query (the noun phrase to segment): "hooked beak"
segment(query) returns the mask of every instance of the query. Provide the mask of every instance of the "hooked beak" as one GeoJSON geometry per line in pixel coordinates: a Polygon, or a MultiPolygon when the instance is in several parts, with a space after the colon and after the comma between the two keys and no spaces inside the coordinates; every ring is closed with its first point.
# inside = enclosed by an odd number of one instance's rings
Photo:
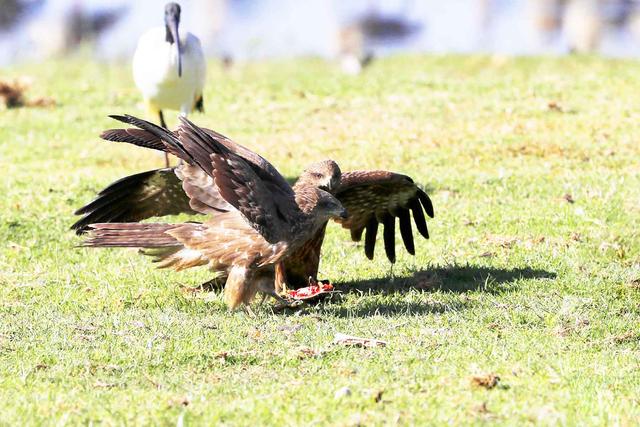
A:
{"type": "Polygon", "coordinates": [[[175,44],[176,44],[178,57],[178,76],[181,77],[182,73],[182,48],[179,36],[178,28],[179,24],[178,16],[172,15],[168,20],[167,25],[171,34],[175,44]]]}
{"type": "Polygon", "coordinates": [[[347,219],[348,217],[348,213],[346,209],[344,208],[340,211],[339,216],[342,219],[347,219]]]}
{"type": "Polygon", "coordinates": [[[335,180],[331,179],[330,179],[326,181],[325,182],[323,185],[319,186],[319,188],[330,193],[332,193],[335,189],[337,186],[335,180]]]}

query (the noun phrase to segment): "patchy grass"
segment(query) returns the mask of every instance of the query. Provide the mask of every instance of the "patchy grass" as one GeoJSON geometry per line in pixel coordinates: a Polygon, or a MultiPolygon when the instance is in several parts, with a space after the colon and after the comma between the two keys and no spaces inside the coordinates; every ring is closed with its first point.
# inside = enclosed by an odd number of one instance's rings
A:
{"type": "Polygon", "coordinates": [[[7,69],[5,78],[32,77],[31,97],[53,97],[56,107],[7,109],[0,114],[0,241],[0,419],[7,424],[174,424],[351,425],[453,423],[631,425],[640,421],[640,145],[640,63],[589,58],[537,59],[408,56],[379,60],[360,78],[342,76],[330,65],[314,60],[241,65],[226,74],[212,62],[205,97],[206,114],[192,117],[200,124],[221,131],[271,159],[287,176],[295,176],[307,163],[330,156],[344,169],[381,168],[408,173],[429,190],[437,215],[429,224],[432,240],[417,240],[417,257],[408,256],[398,241],[399,260],[392,269],[379,246],[373,263],[337,226],[330,229],[319,276],[336,281],[343,294],[295,315],[273,314],[268,304],[256,308],[257,318],[225,310],[219,293],[185,292],[182,286],[194,286],[210,278],[205,270],[176,273],[155,270],[149,260],[127,250],[75,249],[79,239],[69,231],[74,209],[89,201],[99,189],[119,177],[162,165],[162,157],[138,148],[99,141],[98,132],[116,124],[105,116],[111,113],[142,114],[128,68],[81,61],[53,62],[7,69]],[[362,348],[333,345],[336,332],[384,340],[386,347],[362,348]]]}

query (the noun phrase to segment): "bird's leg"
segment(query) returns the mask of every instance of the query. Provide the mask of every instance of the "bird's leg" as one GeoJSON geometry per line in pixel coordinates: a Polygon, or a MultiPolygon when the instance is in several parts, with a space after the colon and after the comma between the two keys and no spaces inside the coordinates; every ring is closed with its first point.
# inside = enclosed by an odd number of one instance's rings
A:
{"type": "Polygon", "coordinates": [[[270,281],[268,282],[264,281],[259,284],[259,288],[258,288],[263,295],[263,297],[270,296],[274,298],[280,306],[282,308],[287,308],[296,307],[302,303],[302,301],[293,300],[284,298],[275,290],[274,283],[270,281]]]}
{"type": "Polygon", "coordinates": [[[257,317],[255,313],[251,308],[250,305],[244,305],[245,310],[250,317],[255,318],[257,317]]]}
{"type": "MultiPolygon", "coordinates": [[[[166,124],[162,110],[158,110],[159,113],[160,125],[164,128],[168,130],[167,124],[166,124]]],[[[168,158],[168,153],[165,152],[164,154],[165,158],[165,167],[168,168],[170,167],[169,156],[168,158]]]]}
{"type": "Polygon", "coordinates": [[[286,300],[279,295],[271,284],[265,284],[263,281],[259,286],[259,290],[263,295],[263,299],[264,301],[264,297],[269,296],[273,297],[277,301],[281,303],[286,303],[286,300]]]}
{"type": "Polygon", "coordinates": [[[287,279],[286,271],[285,266],[283,262],[278,262],[275,267],[275,292],[279,294],[288,294],[287,279]]]}
{"type": "Polygon", "coordinates": [[[265,293],[261,293],[261,298],[259,303],[257,304],[261,306],[264,302],[266,300],[267,294],[265,293]]]}

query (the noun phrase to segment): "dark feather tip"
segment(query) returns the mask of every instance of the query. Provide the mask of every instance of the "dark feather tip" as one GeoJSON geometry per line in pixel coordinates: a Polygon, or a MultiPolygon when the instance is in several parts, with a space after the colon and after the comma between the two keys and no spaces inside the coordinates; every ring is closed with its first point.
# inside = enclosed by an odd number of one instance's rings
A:
{"type": "Polygon", "coordinates": [[[431,200],[428,196],[423,190],[419,189],[418,193],[418,197],[420,200],[428,216],[432,218],[434,217],[434,210],[433,205],[431,200]]]}
{"type": "Polygon", "coordinates": [[[387,257],[391,263],[395,263],[396,259],[395,248],[395,219],[392,215],[388,214],[384,217],[383,223],[384,225],[383,236],[385,251],[387,257]]]}
{"type": "Polygon", "coordinates": [[[129,123],[129,121],[126,116],[114,114],[107,116],[115,120],[126,123],[129,123]]]}
{"type": "Polygon", "coordinates": [[[374,256],[375,245],[377,233],[378,226],[378,222],[376,218],[372,215],[368,222],[366,226],[365,233],[365,254],[369,260],[372,260],[374,256]]]}

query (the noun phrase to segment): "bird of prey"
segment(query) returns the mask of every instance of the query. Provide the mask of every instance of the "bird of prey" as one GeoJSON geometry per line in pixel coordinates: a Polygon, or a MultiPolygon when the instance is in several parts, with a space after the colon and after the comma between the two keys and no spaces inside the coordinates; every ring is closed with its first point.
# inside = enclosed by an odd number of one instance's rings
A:
{"type": "MultiPolygon", "coordinates": [[[[159,266],[180,269],[207,264],[226,277],[228,287],[232,274],[213,265],[208,257],[212,253],[232,254],[239,242],[223,241],[203,231],[202,227],[236,227],[238,214],[233,224],[227,223],[226,216],[246,206],[252,181],[234,193],[220,187],[226,182],[211,175],[224,174],[218,161],[209,167],[211,154],[198,151],[198,157],[192,160],[174,147],[177,141],[184,147],[193,147],[193,134],[213,145],[250,169],[276,206],[275,217],[266,219],[263,223],[287,221],[284,202],[291,194],[298,195],[313,190],[331,193],[346,210],[348,217],[332,216],[333,220],[350,230],[353,240],[359,241],[364,233],[366,257],[373,258],[379,224],[383,225],[383,238],[386,255],[391,262],[395,262],[395,231],[397,217],[404,246],[410,254],[415,254],[411,215],[421,236],[429,237],[425,215],[433,216],[433,207],[428,195],[407,176],[385,171],[357,171],[341,173],[337,164],[331,160],[315,163],[308,167],[292,187],[266,159],[214,131],[197,127],[185,119],[176,132],[161,132],[145,122],[128,116],[112,116],[139,128],[113,129],[103,132],[101,137],[109,141],[124,142],[156,150],[166,150],[179,155],[186,163],[173,168],[164,168],[140,173],[120,179],[102,190],[96,199],[75,212],[82,217],[72,227],[79,234],[90,232],[86,246],[127,246],[155,248],[147,252],[158,257],[159,266]],[[206,251],[189,246],[177,251],[166,235],[177,235],[178,229],[164,229],[170,225],[151,225],[137,221],[181,213],[211,215],[210,219],[203,224],[191,224],[180,230],[200,236],[200,242],[210,249],[206,251]],[[168,245],[173,249],[157,249],[154,245],[168,245]],[[212,172],[207,173],[200,164],[207,166],[212,172]],[[157,234],[147,235],[152,227],[157,234]]],[[[291,248],[270,267],[260,270],[263,290],[274,288],[278,293],[283,287],[297,288],[307,285],[309,278],[316,279],[322,244],[329,217],[315,228],[297,236],[295,250],[291,248]]],[[[315,201],[297,197],[302,212],[312,212],[315,201]]],[[[180,244],[193,244],[194,240],[181,237],[180,244]]],[[[230,181],[240,186],[240,175],[230,181]]],[[[248,217],[243,213],[244,222],[261,217],[248,217]]]]}
{"type": "MultiPolygon", "coordinates": [[[[190,207],[211,217],[203,223],[92,223],[89,237],[82,245],[92,247],[137,247],[147,249],[147,253],[154,256],[160,267],[172,267],[177,270],[204,265],[227,276],[225,287],[225,301],[231,309],[243,303],[248,305],[259,290],[278,298],[273,285],[274,265],[287,257],[303,245],[330,219],[347,217],[346,210],[333,195],[315,186],[300,186],[294,190],[276,170],[273,175],[261,177],[247,161],[182,116],[177,135],[146,121],[130,116],[115,117],[147,131],[158,138],[164,149],[184,161],[176,170],[190,199],[190,207]]],[[[316,173],[312,165],[304,173],[316,173]]]]}
{"type": "MultiPolygon", "coordinates": [[[[162,109],[178,110],[182,116],[187,116],[194,108],[203,113],[203,91],[206,74],[206,64],[203,50],[199,39],[189,32],[180,35],[179,28],[181,9],[177,3],[168,3],[165,7],[165,26],[150,29],[140,37],[133,59],[133,73],[135,84],[141,92],[150,113],[158,116],[162,127],[167,128],[162,109]]],[[[166,167],[170,164],[165,152],[166,167]]]]}

